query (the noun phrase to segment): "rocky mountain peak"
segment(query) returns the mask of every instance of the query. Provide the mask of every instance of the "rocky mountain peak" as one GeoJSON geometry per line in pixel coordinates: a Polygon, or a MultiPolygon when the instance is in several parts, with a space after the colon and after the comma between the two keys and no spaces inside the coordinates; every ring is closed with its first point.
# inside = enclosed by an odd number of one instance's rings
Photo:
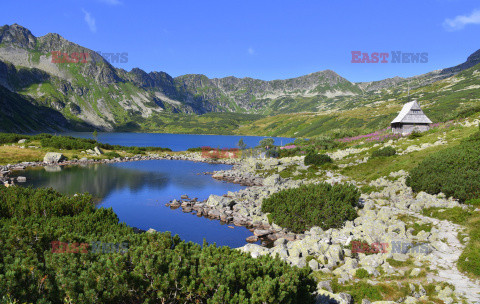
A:
{"type": "Polygon", "coordinates": [[[452,74],[458,73],[464,70],[474,66],[480,63],[480,50],[477,50],[477,51],[470,55],[467,59],[467,61],[459,65],[449,68],[444,69],[439,73],[444,74],[452,74]]]}
{"type": "Polygon", "coordinates": [[[34,49],[36,44],[36,37],[28,29],[21,26],[17,24],[11,25],[5,25],[0,28],[0,43],[10,45],[27,49],[34,49]]]}
{"type": "Polygon", "coordinates": [[[467,58],[467,62],[471,62],[472,63],[475,65],[479,63],[480,63],[480,49],[478,50],[472,54],[467,58]]]}

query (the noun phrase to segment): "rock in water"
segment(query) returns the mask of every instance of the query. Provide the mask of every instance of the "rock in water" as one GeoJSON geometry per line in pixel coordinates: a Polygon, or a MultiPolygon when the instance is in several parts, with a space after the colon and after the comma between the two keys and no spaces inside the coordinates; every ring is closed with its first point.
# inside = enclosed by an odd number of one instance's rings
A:
{"type": "Polygon", "coordinates": [[[268,235],[272,233],[270,230],[255,229],[254,231],[254,235],[258,237],[263,237],[268,235]]]}
{"type": "Polygon", "coordinates": [[[174,199],[171,203],[170,206],[174,208],[177,208],[181,206],[181,204],[178,200],[174,199]]]}
{"type": "Polygon", "coordinates": [[[60,153],[54,152],[47,152],[44,158],[44,162],[47,163],[58,163],[66,159],[64,155],[60,153]]]}
{"type": "Polygon", "coordinates": [[[17,182],[24,183],[22,182],[26,182],[26,177],[22,176],[18,176],[17,178],[17,182]]]}

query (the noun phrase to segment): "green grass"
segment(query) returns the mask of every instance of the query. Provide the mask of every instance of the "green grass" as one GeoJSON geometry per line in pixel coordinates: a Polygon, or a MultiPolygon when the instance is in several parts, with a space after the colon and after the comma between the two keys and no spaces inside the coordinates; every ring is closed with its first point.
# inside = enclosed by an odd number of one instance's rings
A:
{"type": "MultiPolygon", "coordinates": [[[[369,158],[368,162],[342,169],[341,173],[357,181],[369,182],[384,176],[388,176],[390,172],[395,172],[401,170],[409,171],[419,165],[421,161],[433,153],[458,145],[462,139],[466,138],[477,132],[478,128],[473,126],[468,128],[459,126],[455,126],[448,129],[435,129],[428,132],[423,136],[412,141],[403,139],[393,142],[403,150],[412,145],[420,145],[426,143],[432,143],[438,140],[436,138],[446,132],[445,137],[447,144],[431,147],[418,151],[411,152],[403,155],[395,155],[388,157],[369,158]]],[[[341,161],[341,163],[348,163],[353,160],[348,157],[341,161]]],[[[367,155],[371,149],[360,154],[360,156],[367,155]]],[[[358,147],[369,147],[369,144],[365,144],[358,147]]]]}

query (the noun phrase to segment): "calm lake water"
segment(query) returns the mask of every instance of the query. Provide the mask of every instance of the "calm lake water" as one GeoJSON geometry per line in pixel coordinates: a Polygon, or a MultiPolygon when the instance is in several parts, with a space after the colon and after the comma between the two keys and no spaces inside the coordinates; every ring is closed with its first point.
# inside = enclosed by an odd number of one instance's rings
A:
{"type": "Polygon", "coordinates": [[[63,193],[70,194],[88,192],[100,200],[98,207],[113,208],[120,220],[128,225],[146,230],[152,228],[158,231],[169,231],[180,236],[184,240],[202,244],[204,238],[210,243],[215,243],[232,247],[238,247],[246,244],[245,238],[252,234],[244,227],[229,228],[217,221],[182,212],[181,209],[172,210],[164,205],[168,202],[185,194],[192,198],[196,197],[200,200],[206,199],[211,194],[223,195],[230,191],[237,191],[246,187],[216,180],[209,175],[202,175],[203,172],[230,169],[229,165],[210,164],[176,160],[151,160],[144,161],[108,164],[99,164],[80,166],[35,168],[15,173],[27,177],[27,182],[24,186],[45,187],[51,187],[63,193]]]}
{"type": "MultiPolygon", "coordinates": [[[[267,137],[253,136],[238,136],[216,135],[171,134],[153,133],[113,133],[99,132],[97,138],[99,142],[115,145],[132,146],[144,147],[149,146],[169,148],[173,151],[183,151],[189,148],[207,146],[215,148],[235,148],[239,140],[242,138],[249,148],[257,146],[262,139],[267,137]]],[[[69,133],[61,133],[61,135],[67,135],[77,137],[93,139],[92,132],[71,132],[69,133]]],[[[273,137],[276,145],[284,145],[293,142],[295,138],[273,137]]]]}

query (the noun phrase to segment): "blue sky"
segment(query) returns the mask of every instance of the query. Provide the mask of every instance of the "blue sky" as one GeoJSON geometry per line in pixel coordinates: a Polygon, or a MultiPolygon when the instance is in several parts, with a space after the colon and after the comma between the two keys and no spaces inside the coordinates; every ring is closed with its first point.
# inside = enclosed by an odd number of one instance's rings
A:
{"type": "Polygon", "coordinates": [[[476,0],[409,0],[397,1],[345,0],[249,1],[190,1],[178,0],[174,1],[86,0],[13,0],[3,0],[0,18],[2,24],[17,23],[30,29],[35,36],[41,36],[51,32],[56,32],[71,41],[96,51],[111,53],[128,53],[128,62],[113,64],[128,71],[137,66],[146,71],[164,71],[173,76],[195,73],[204,74],[211,78],[229,76],[258,78],[267,80],[291,78],[326,69],[331,69],[351,81],[373,81],[396,76],[407,77],[463,63],[469,55],[480,48],[480,2],[476,0]],[[428,52],[428,63],[351,63],[353,50],[369,53],[397,51],[419,53],[428,52]]]}

